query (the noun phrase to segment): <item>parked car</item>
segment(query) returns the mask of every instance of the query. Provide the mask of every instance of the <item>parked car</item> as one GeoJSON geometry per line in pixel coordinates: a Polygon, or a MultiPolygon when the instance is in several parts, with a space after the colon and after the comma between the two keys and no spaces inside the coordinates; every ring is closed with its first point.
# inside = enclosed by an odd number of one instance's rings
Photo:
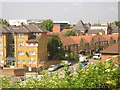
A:
{"type": "Polygon", "coordinates": [[[51,65],[48,69],[48,71],[54,71],[58,69],[58,65],[51,65]]]}
{"type": "Polygon", "coordinates": [[[81,62],[88,61],[86,57],[82,56],[83,57],[79,57],[79,61],[81,62]]]}
{"type": "Polygon", "coordinates": [[[60,64],[55,64],[59,67],[57,68],[61,68],[63,66],[60,64]]]}
{"type": "Polygon", "coordinates": [[[70,66],[71,64],[71,62],[67,61],[63,61],[59,64],[62,66],[66,65],[70,66]]]}
{"type": "Polygon", "coordinates": [[[101,54],[100,53],[96,53],[93,57],[93,59],[101,58],[101,54]]]}
{"type": "Polygon", "coordinates": [[[79,67],[85,67],[87,64],[87,62],[83,62],[83,64],[79,67]]]}

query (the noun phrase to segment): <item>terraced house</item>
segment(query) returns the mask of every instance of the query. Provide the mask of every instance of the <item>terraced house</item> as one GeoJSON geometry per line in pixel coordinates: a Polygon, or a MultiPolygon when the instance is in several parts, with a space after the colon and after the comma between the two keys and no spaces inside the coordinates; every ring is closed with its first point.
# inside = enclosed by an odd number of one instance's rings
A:
{"type": "Polygon", "coordinates": [[[13,31],[14,37],[14,56],[17,62],[14,64],[19,67],[27,66],[32,67],[36,67],[42,65],[43,65],[43,64],[47,59],[47,38],[46,34],[47,36],[47,31],[42,29],[35,25],[26,25],[28,26],[24,26],[11,28],[12,33],[13,31]]]}
{"type": "Polygon", "coordinates": [[[0,65],[5,65],[6,63],[6,59],[9,55],[9,48],[8,48],[10,44],[9,43],[9,37],[10,31],[6,26],[0,25],[0,65]]]}
{"type": "Polygon", "coordinates": [[[96,36],[88,35],[85,35],[81,36],[74,36],[60,37],[61,40],[67,52],[69,50],[70,53],[78,53],[76,54],[81,53],[86,53],[99,52],[99,51],[104,49],[110,45],[115,43],[118,42],[118,35],[94,35],[96,36]]]}

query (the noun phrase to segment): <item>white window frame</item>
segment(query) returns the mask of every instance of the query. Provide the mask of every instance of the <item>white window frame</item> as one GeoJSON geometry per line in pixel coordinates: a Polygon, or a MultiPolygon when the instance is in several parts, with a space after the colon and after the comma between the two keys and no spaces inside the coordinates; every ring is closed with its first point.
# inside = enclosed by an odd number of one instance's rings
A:
{"type": "Polygon", "coordinates": [[[22,60],[22,64],[26,64],[26,60],[22,60]],[[24,63],[24,61],[25,61],[25,62],[24,63]]]}
{"type": "Polygon", "coordinates": [[[36,60],[35,60],[31,63],[36,64],[37,64],[36,60]]]}
{"type": "Polygon", "coordinates": [[[34,47],[38,46],[38,43],[27,43],[26,46],[30,46],[31,47],[36,46],[34,47]]]}
{"type": "Polygon", "coordinates": [[[4,55],[3,54],[3,51],[0,51],[0,56],[4,55]]]}
{"type": "Polygon", "coordinates": [[[3,44],[4,43],[0,42],[0,46],[3,46],[3,44]]]}
{"type": "Polygon", "coordinates": [[[17,60],[17,64],[20,64],[20,60],[17,60]]]}
{"type": "Polygon", "coordinates": [[[29,55],[33,56],[37,54],[33,51],[29,51],[29,55]]]}
{"type": "Polygon", "coordinates": [[[3,64],[4,64],[4,60],[0,60],[0,63],[3,64]]]}
{"type": "Polygon", "coordinates": [[[19,39],[20,38],[23,38],[24,36],[24,34],[22,33],[17,35],[19,39]]]}
{"type": "Polygon", "coordinates": [[[24,43],[22,42],[18,42],[18,46],[22,47],[23,45],[24,47],[24,43]]]}
{"type": "Polygon", "coordinates": [[[24,52],[22,51],[18,51],[18,55],[21,56],[25,55],[24,54],[24,52]],[[20,54],[20,52],[21,52],[21,53],[20,54]]]}
{"type": "Polygon", "coordinates": [[[32,64],[32,60],[28,60],[28,64],[32,64]]]}

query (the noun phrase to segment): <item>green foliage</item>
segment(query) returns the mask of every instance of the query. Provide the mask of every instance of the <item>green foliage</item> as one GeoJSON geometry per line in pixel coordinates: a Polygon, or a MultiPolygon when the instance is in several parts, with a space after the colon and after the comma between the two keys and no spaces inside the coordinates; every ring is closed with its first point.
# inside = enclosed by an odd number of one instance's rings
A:
{"type": "Polygon", "coordinates": [[[70,54],[69,57],[70,60],[74,60],[78,61],[79,59],[78,55],[76,54],[70,54]]]}
{"type": "Polygon", "coordinates": [[[87,54],[84,56],[88,59],[90,59],[94,56],[91,54],[87,54]]]}
{"type": "Polygon", "coordinates": [[[41,23],[40,27],[49,31],[52,32],[53,25],[53,21],[50,19],[46,20],[45,20],[41,23]]]}
{"type": "Polygon", "coordinates": [[[4,67],[10,67],[10,65],[4,65],[4,67]]]}
{"type": "Polygon", "coordinates": [[[70,30],[65,33],[64,32],[64,36],[77,36],[77,32],[74,30],[70,30]]]}
{"type": "Polygon", "coordinates": [[[6,20],[2,19],[0,19],[0,24],[4,25],[9,26],[9,24],[6,20]]]}
{"type": "Polygon", "coordinates": [[[65,26],[64,29],[71,29],[71,27],[69,26],[65,26]]]}
{"type": "Polygon", "coordinates": [[[65,54],[65,50],[64,52],[62,41],[61,43],[59,36],[58,38],[58,35],[53,34],[52,38],[49,38],[48,45],[47,49],[48,47],[49,56],[50,54],[49,59],[58,59],[56,60],[60,59],[64,59],[65,54]]]}
{"type": "Polygon", "coordinates": [[[120,21],[115,21],[115,23],[120,29],[120,21]]]}
{"type": "MultiPolygon", "coordinates": [[[[106,63],[99,62],[96,64],[90,64],[85,67],[80,67],[76,70],[70,70],[70,67],[67,67],[67,66],[57,72],[51,72],[53,73],[47,72],[49,73],[44,73],[44,75],[40,78],[42,79],[36,79],[30,78],[24,80],[26,81],[10,83],[10,78],[6,77],[0,77],[0,78],[2,81],[2,87],[5,88],[97,88],[108,89],[112,90],[118,88],[120,81],[120,68],[115,66],[113,62],[111,61],[115,59],[119,61],[120,60],[119,58],[120,56],[116,57],[113,58],[109,59],[108,59],[106,63]]],[[[81,66],[82,63],[79,63],[78,66],[81,66]]]]}
{"type": "Polygon", "coordinates": [[[29,67],[27,65],[23,65],[24,69],[25,68],[29,67]]]}
{"type": "Polygon", "coordinates": [[[101,58],[102,57],[98,57],[97,59],[96,57],[96,60],[100,60],[101,58]]]}

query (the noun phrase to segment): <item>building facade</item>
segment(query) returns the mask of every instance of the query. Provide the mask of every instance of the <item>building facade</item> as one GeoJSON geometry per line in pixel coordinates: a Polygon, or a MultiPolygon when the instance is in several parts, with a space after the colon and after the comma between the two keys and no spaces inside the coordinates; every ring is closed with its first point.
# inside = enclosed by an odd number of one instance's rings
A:
{"type": "Polygon", "coordinates": [[[27,66],[32,67],[36,67],[43,64],[47,59],[47,38],[46,34],[47,36],[47,31],[42,29],[35,25],[29,25],[25,26],[17,27],[16,30],[12,30],[12,31],[14,35],[14,52],[15,62],[16,60],[15,65],[18,67],[22,67],[27,66]]]}

